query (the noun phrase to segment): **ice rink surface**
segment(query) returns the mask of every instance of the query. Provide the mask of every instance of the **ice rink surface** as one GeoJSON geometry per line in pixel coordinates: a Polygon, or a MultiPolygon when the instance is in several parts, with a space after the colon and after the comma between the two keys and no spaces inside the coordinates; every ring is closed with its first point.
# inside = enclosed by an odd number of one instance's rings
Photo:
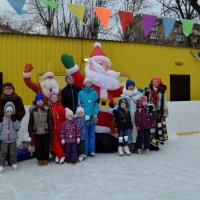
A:
{"type": "Polygon", "coordinates": [[[135,155],[119,157],[117,153],[109,154],[98,154],[93,158],[90,157],[81,163],[78,163],[74,165],[66,163],[62,165],[56,164],[52,161],[48,166],[38,167],[35,159],[28,160],[18,163],[18,170],[14,171],[11,167],[5,167],[5,171],[0,176],[0,200],[61,200],[65,199],[78,200],[196,200],[200,199],[200,135],[181,136],[174,136],[169,139],[164,146],[162,146],[160,151],[152,151],[148,154],[135,155]]]}

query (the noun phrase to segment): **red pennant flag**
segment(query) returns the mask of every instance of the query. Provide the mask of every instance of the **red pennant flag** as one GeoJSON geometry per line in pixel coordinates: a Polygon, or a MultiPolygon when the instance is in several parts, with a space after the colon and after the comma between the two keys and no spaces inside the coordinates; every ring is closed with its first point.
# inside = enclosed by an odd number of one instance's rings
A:
{"type": "Polygon", "coordinates": [[[110,14],[111,16],[112,9],[107,8],[95,7],[94,8],[94,9],[96,13],[97,16],[101,22],[105,30],[106,29],[107,29],[108,24],[110,19],[110,14]]]}
{"type": "Polygon", "coordinates": [[[120,20],[123,32],[124,31],[127,29],[131,22],[133,16],[133,12],[121,11],[119,9],[118,13],[120,20]]]}

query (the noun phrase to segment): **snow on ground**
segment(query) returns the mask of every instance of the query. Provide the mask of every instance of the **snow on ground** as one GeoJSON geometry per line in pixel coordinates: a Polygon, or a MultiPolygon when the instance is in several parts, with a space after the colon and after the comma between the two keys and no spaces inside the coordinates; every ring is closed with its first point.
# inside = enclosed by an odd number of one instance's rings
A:
{"type": "Polygon", "coordinates": [[[119,157],[117,153],[109,154],[98,154],[93,158],[89,158],[83,162],[75,165],[69,164],[58,165],[51,161],[47,167],[37,167],[35,159],[24,161],[19,163],[19,167],[17,171],[13,171],[12,167],[6,167],[4,173],[0,175],[0,199],[5,200],[9,200],[13,199],[18,200],[24,199],[31,200],[60,200],[64,199],[83,200],[153,200],[196,200],[200,199],[199,184],[200,186],[200,155],[199,153],[200,135],[191,135],[189,136],[177,136],[171,137],[169,141],[162,147],[160,151],[152,152],[148,154],[119,157]]]}

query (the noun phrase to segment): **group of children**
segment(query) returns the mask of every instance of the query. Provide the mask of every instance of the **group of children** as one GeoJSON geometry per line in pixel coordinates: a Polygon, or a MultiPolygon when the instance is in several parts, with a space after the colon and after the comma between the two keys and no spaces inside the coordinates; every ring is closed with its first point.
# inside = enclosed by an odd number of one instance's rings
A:
{"type": "MultiPolygon", "coordinates": [[[[98,112],[99,108],[98,101],[98,95],[92,86],[92,82],[89,78],[85,78],[83,88],[78,95],[78,106],[76,110],[76,115],[68,108],[64,108],[60,103],[57,93],[51,93],[49,97],[49,105],[45,104],[44,96],[41,94],[36,94],[33,105],[30,109],[30,116],[28,126],[29,135],[35,142],[35,155],[39,166],[44,166],[48,164],[49,156],[50,152],[52,152],[56,162],[61,164],[65,161],[68,163],[75,163],[84,160],[88,155],[95,156],[95,125],[98,119],[98,112]]],[[[149,152],[150,144],[150,130],[152,127],[152,116],[147,103],[148,98],[138,91],[133,81],[128,80],[119,101],[118,105],[114,108],[113,112],[115,119],[114,125],[116,134],[118,132],[118,152],[121,157],[124,153],[128,155],[136,151],[139,155],[144,150],[145,152],[149,152]]],[[[1,142],[0,165],[0,172],[2,172],[7,158],[9,163],[16,171],[17,167],[17,158],[16,149],[17,133],[20,128],[20,122],[15,117],[15,108],[11,101],[5,105],[4,112],[4,117],[0,121],[0,138],[1,142]]]]}

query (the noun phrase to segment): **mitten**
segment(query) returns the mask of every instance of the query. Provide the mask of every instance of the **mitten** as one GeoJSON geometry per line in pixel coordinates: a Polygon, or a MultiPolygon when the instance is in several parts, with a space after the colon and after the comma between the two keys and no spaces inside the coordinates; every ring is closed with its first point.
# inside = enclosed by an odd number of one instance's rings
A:
{"type": "Polygon", "coordinates": [[[66,69],[70,69],[74,67],[75,65],[73,57],[66,54],[64,54],[61,56],[61,60],[66,69]]]}
{"type": "Polygon", "coordinates": [[[13,113],[11,116],[11,119],[14,123],[16,121],[16,117],[13,113]]]}
{"type": "Polygon", "coordinates": [[[77,144],[81,143],[80,142],[80,138],[77,138],[77,144]]]}
{"type": "Polygon", "coordinates": [[[65,139],[62,139],[61,142],[63,146],[65,143],[65,139]]]}
{"type": "Polygon", "coordinates": [[[33,68],[32,65],[33,64],[26,64],[24,68],[24,73],[26,73],[31,72],[33,68]]]}
{"type": "Polygon", "coordinates": [[[114,131],[116,133],[118,133],[118,128],[115,128],[114,131]]]}

